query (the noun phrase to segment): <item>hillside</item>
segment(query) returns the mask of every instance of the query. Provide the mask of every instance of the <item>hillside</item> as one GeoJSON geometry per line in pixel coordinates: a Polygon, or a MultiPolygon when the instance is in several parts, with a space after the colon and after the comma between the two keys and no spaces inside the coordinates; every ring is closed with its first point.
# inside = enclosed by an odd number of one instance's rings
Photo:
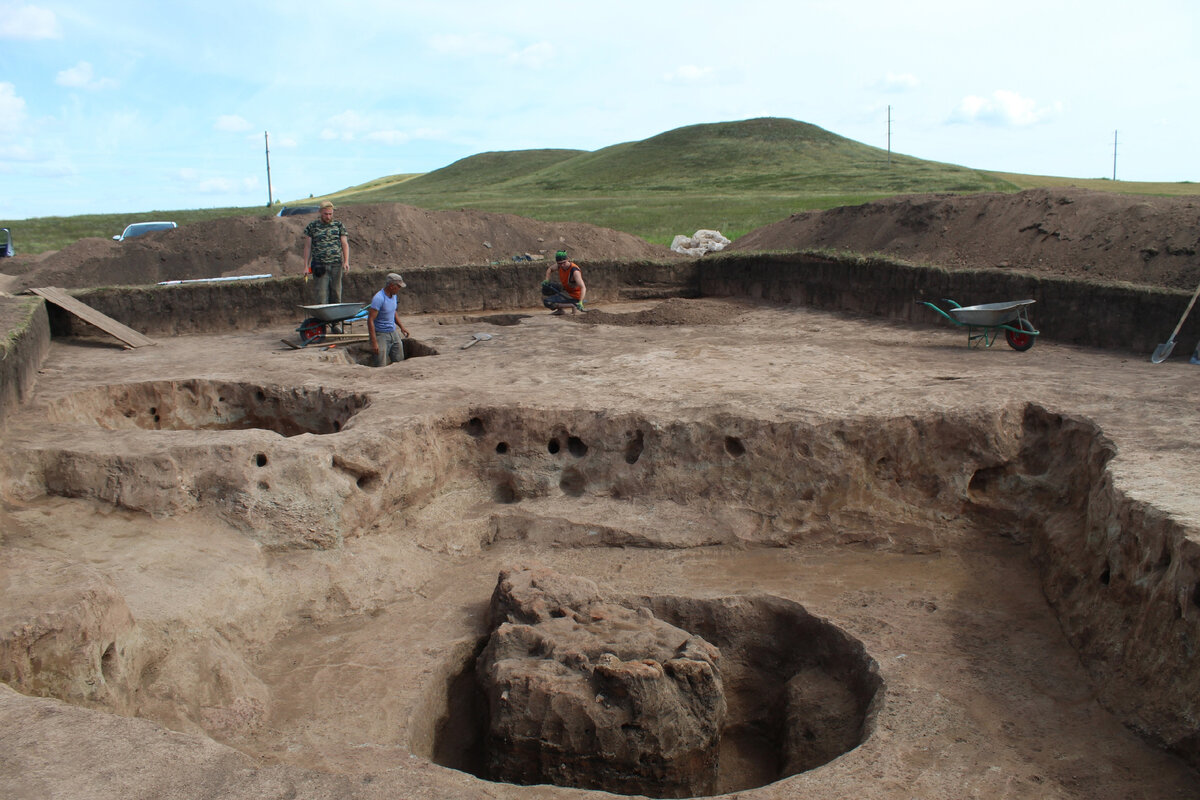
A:
{"type": "MultiPolygon", "coordinates": [[[[696,125],[672,130],[640,141],[618,144],[593,152],[561,150],[536,150],[479,154],[388,189],[389,196],[374,194],[372,200],[406,202],[448,194],[473,196],[565,192],[575,195],[652,192],[761,191],[842,195],[855,192],[972,191],[1014,189],[1014,185],[973,169],[892,154],[890,161],[885,151],[842,137],[810,124],[788,119],[764,118],[734,122],[696,125]]],[[[343,201],[353,201],[355,195],[342,193],[343,201]]]]}

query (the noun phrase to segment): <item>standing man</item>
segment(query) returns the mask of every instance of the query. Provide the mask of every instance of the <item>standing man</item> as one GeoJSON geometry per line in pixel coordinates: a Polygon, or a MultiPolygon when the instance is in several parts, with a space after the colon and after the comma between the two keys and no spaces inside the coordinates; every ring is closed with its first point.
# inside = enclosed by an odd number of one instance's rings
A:
{"type": "Polygon", "coordinates": [[[375,367],[386,367],[390,361],[396,362],[404,360],[404,350],[400,333],[406,338],[410,335],[398,318],[396,297],[400,289],[407,287],[402,276],[396,273],[388,273],[386,286],[374,295],[368,313],[368,325],[371,349],[375,356],[375,367]]]}
{"type": "Polygon", "coordinates": [[[586,289],[579,266],[568,260],[566,251],[557,251],[555,264],[548,266],[542,283],[543,303],[547,308],[552,309],[555,315],[563,315],[566,308],[571,308],[573,313],[584,311],[583,305],[586,289]],[[557,266],[558,283],[551,283],[551,276],[557,266]]]}
{"type": "Polygon", "coordinates": [[[333,220],[334,207],[331,201],[323,201],[320,206],[319,219],[310,222],[304,230],[304,262],[306,266],[306,274],[311,274],[313,279],[311,298],[313,304],[341,303],[342,274],[349,271],[350,254],[347,229],[342,222],[333,220]]]}

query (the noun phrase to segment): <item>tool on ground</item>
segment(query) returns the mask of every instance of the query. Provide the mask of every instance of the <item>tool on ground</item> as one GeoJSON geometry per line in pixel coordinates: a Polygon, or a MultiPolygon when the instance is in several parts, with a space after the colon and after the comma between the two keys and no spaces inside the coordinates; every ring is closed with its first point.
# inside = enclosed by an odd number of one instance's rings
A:
{"type": "Polygon", "coordinates": [[[1198,284],[1196,289],[1192,296],[1188,305],[1168,341],[1157,346],[1151,357],[1152,363],[1160,363],[1168,358],[1175,346],[1175,339],[1196,302],[1198,296],[1200,296],[1200,284],[1198,284]]]}
{"type": "Polygon", "coordinates": [[[1028,307],[1036,302],[1031,299],[976,305],[964,307],[952,299],[944,298],[943,302],[950,307],[946,311],[929,301],[917,301],[933,310],[956,325],[968,328],[968,347],[991,347],[1002,331],[1009,346],[1020,353],[1031,349],[1039,332],[1028,319],[1028,307]]]}
{"type": "Polygon", "coordinates": [[[492,335],[485,333],[474,333],[471,341],[464,345],[460,348],[465,350],[480,341],[486,341],[492,339],[492,335]]]}

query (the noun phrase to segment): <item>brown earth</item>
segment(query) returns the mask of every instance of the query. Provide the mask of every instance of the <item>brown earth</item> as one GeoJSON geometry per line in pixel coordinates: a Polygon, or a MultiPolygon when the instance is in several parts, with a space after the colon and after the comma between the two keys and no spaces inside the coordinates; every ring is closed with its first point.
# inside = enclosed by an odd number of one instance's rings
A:
{"type": "MultiPolygon", "coordinates": [[[[57,252],[21,257],[0,263],[0,267],[10,277],[0,280],[0,288],[12,292],[36,286],[81,287],[152,284],[160,281],[263,274],[296,275],[303,273],[303,229],[315,216],[262,217],[244,216],[200,222],[122,242],[98,238],[83,239],[57,252]]],[[[382,269],[509,262],[514,256],[553,257],[555,250],[566,249],[575,260],[678,258],[667,248],[650,244],[629,234],[582,223],[551,223],[505,214],[470,211],[430,211],[397,203],[339,208],[335,216],[346,224],[350,234],[351,267],[382,269]]]]}
{"type": "Polygon", "coordinates": [[[986,193],[970,195],[906,195],[862,205],[801,213],[754,231],[734,241],[727,249],[750,251],[820,248],[884,255],[914,263],[927,263],[950,268],[998,267],[1100,281],[1121,281],[1141,285],[1192,290],[1200,280],[1200,199],[1173,197],[1130,196],[1076,189],[1053,190],[1040,189],[1011,194],[986,193]]]}
{"type": "MultiPolygon", "coordinates": [[[[729,245],[730,250],[781,250],[823,248],[873,254],[953,268],[999,267],[1112,282],[1191,290],[1200,280],[1200,200],[1175,197],[1130,196],[1076,189],[1038,190],[1014,194],[908,195],[856,206],[801,213],[751,232],[729,245]]],[[[12,292],[33,286],[82,287],[116,285],[143,285],[160,281],[257,274],[294,275],[303,272],[301,231],[313,216],[270,217],[245,216],[198,223],[120,243],[104,239],[85,239],[54,253],[18,257],[1,265],[0,288],[12,292]]],[[[399,204],[342,207],[336,214],[351,230],[352,266],[394,269],[431,265],[487,264],[526,255],[545,256],[566,248],[577,261],[679,257],[668,250],[628,234],[580,223],[548,223],[515,216],[471,211],[430,211],[399,204]]]]}
{"type": "Polygon", "coordinates": [[[422,356],[379,370],[359,365],[353,348],[290,349],[295,324],[216,334],[161,336],[156,346],[127,351],[101,338],[54,339],[29,397],[0,430],[0,682],[0,796],[7,798],[487,798],[561,800],[595,795],[553,786],[518,786],[481,779],[470,752],[483,722],[463,690],[486,631],[487,604],[501,569],[529,562],[605,584],[656,609],[695,608],[688,622],[667,620],[776,673],[738,685],[734,714],[758,733],[723,747],[719,790],[747,799],[1200,798],[1200,664],[1192,653],[1200,635],[1199,368],[1043,340],[1029,351],[966,348],[962,331],[737,299],[678,299],[603,305],[588,314],[554,318],[540,308],[406,317],[422,356]],[[789,774],[776,741],[805,734],[758,723],[795,694],[832,715],[838,697],[865,698],[857,747],[815,769],[789,774]],[[829,647],[805,648],[798,627],[811,616],[869,663],[872,695],[847,692],[847,670],[820,661],[829,647]],[[481,330],[493,338],[462,349],[481,330]]]}

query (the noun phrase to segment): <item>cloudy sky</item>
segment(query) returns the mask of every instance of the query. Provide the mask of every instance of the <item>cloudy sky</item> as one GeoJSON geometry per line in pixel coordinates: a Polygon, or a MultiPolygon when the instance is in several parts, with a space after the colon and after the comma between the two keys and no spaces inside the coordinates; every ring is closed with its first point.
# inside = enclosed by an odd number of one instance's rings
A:
{"type": "Polygon", "coordinates": [[[1200,6],[1195,0],[1006,0],[789,0],[785,1],[567,0],[341,0],[337,2],[66,0],[0,0],[0,218],[267,204],[269,198],[263,133],[270,133],[271,197],[286,201],[339,189],[385,175],[429,171],[478,152],[549,147],[593,150],[692,124],[772,116],[799,119],[864,143],[887,148],[889,105],[893,151],[983,169],[1088,178],[1112,177],[1116,134],[1116,178],[1133,181],[1200,181],[1197,24],[1200,6]]]}

